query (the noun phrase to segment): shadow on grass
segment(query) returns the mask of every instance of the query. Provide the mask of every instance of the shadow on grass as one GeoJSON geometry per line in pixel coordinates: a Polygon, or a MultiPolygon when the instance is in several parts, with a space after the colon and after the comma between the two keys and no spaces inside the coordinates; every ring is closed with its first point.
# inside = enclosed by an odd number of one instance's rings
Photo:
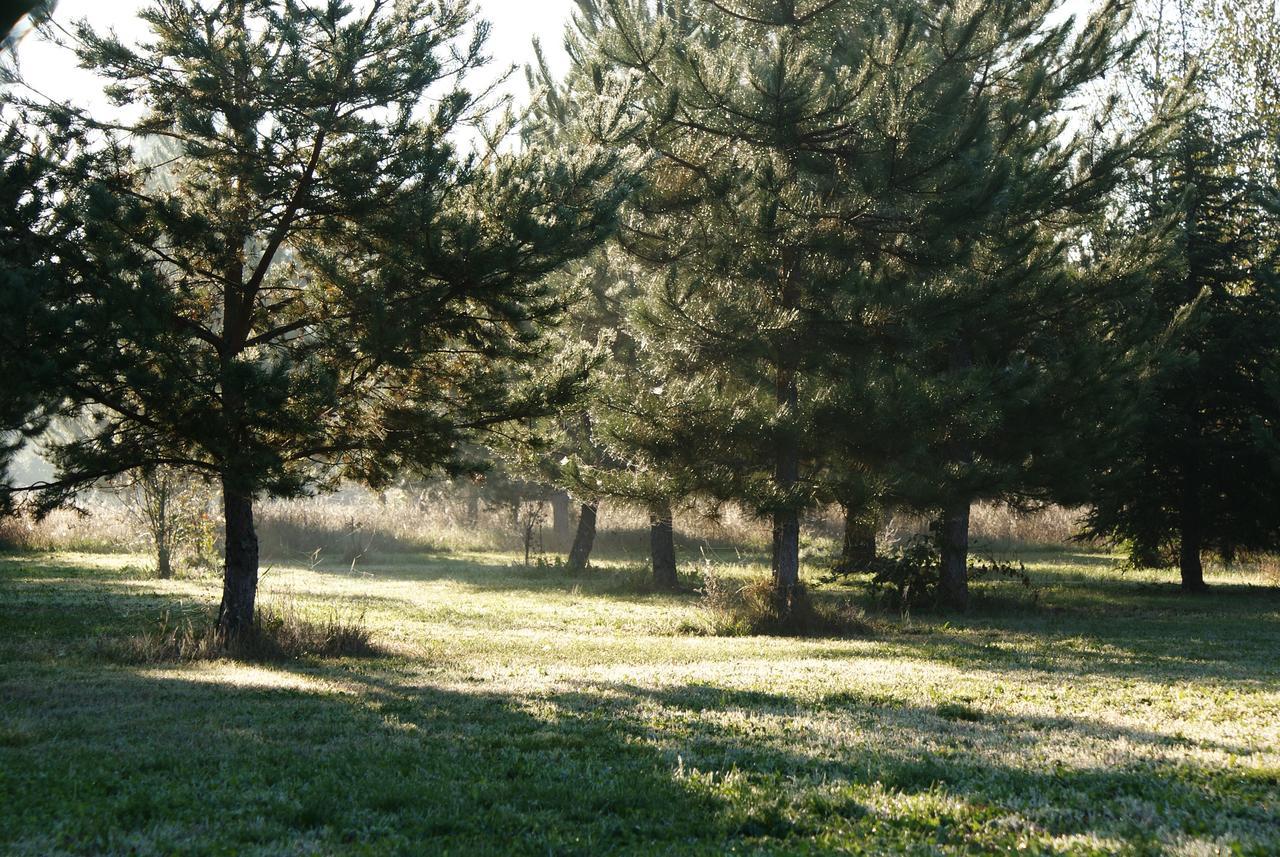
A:
{"type": "Polygon", "coordinates": [[[1062,717],[957,716],[957,712],[833,694],[807,703],[780,695],[698,685],[656,689],[617,683],[563,689],[543,684],[522,692],[423,685],[398,674],[344,661],[324,669],[252,670],[184,675],[155,671],[68,671],[4,683],[0,756],[9,806],[0,823],[0,840],[8,853],[235,852],[538,854],[787,852],[844,853],[852,841],[874,853],[1005,852],[1060,836],[1116,836],[1134,853],[1162,852],[1172,837],[1271,837],[1251,844],[1259,854],[1276,843],[1276,773],[1207,767],[1160,757],[1165,736],[1062,717]],[[1047,741],[1129,741],[1128,762],[1064,767],[1020,764],[1047,741]],[[807,737],[801,730],[813,715],[843,727],[807,737]]]}
{"type": "MultiPolygon", "coordinates": [[[[1280,647],[1280,592],[1244,586],[1220,586],[1208,595],[1187,596],[1172,590],[1101,584],[1048,593],[1038,607],[999,605],[997,595],[979,595],[977,610],[966,616],[917,615],[908,623],[895,618],[884,620],[875,644],[880,654],[927,660],[969,670],[1030,671],[1067,677],[1103,674],[1150,681],[1189,679],[1251,687],[1280,678],[1280,663],[1273,655],[1280,647]]],[[[208,582],[198,597],[180,597],[138,586],[128,570],[86,568],[71,564],[44,565],[40,557],[0,560],[0,659],[57,658],[69,653],[92,653],[94,638],[151,630],[168,612],[207,611],[217,598],[216,586],[208,582]],[[11,585],[16,576],[27,582],[16,588],[11,585]]],[[[610,600],[622,604],[652,604],[657,599],[688,603],[690,594],[654,594],[647,570],[606,567],[575,576],[553,569],[525,569],[444,557],[411,568],[399,565],[371,568],[371,580],[450,581],[461,586],[464,598],[493,591],[526,593],[532,597],[553,593],[610,600]]],[[[355,594],[343,604],[352,609],[394,612],[406,602],[374,591],[355,594]]],[[[814,640],[826,656],[841,656],[839,642],[814,640]]],[[[344,569],[317,570],[329,575],[350,576],[344,569]]]]}
{"type": "Polygon", "coordinates": [[[663,755],[618,739],[608,722],[555,723],[523,709],[528,702],[482,691],[467,693],[435,688],[378,687],[354,674],[332,676],[358,694],[316,692],[276,671],[254,671],[244,684],[194,681],[153,673],[97,672],[91,683],[69,687],[6,684],[5,718],[30,725],[9,728],[3,755],[6,792],[15,798],[0,824],[5,853],[103,852],[192,853],[274,852],[331,853],[362,846],[376,853],[598,853],[645,847],[672,848],[693,831],[714,831],[717,805],[677,783],[663,755]]]}
{"type": "Polygon", "coordinates": [[[687,575],[682,576],[685,585],[678,593],[672,593],[655,589],[648,565],[598,565],[576,573],[562,566],[483,561],[467,557],[426,555],[428,556],[376,557],[353,572],[348,568],[323,564],[311,568],[316,573],[352,579],[361,579],[453,583],[473,592],[523,592],[534,594],[561,591],[583,596],[630,600],[630,596],[691,594],[697,581],[687,575]]]}

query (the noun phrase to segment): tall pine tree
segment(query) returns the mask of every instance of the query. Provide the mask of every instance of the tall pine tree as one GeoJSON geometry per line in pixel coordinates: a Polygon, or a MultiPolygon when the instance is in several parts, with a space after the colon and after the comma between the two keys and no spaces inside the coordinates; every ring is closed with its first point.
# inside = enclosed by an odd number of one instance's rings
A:
{"type": "Polygon", "coordinates": [[[114,161],[92,192],[108,210],[92,224],[87,246],[113,263],[83,285],[84,337],[93,351],[67,379],[73,396],[94,418],[90,434],[54,450],[60,478],[43,489],[43,502],[55,503],[84,484],[125,471],[167,463],[218,482],[224,495],[226,570],[219,624],[226,635],[240,635],[252,624],[259,563],[252,508],[257,497],[295,495],[332,486],[342,477],[383,484],[402,468],[448,466],[471,437],[551,412],[577,389],[582,367],[549,360],[543,331],[563,310],[561,298],[543,283],[548,272],[586,253],[610,233],[625,189],[613,154],[586,148],[552,154],[532,148],[464,157],[457,149],[460,129],[491,106],[466,88],[468,75],[484,63],[485,29],[465,2],[296,3],[285,0],[159,0],[142,12],[153,37],[137,49],[81,27],[81,62],[111,80],[110,95],[143,116],[125,127],[93,121],[114,161]],[[149,135],[167,139],[175,153],[158,165],[135,157],[128,142],[149,135]]]}
{"type": "Polygon", "coordinates": [[[1275,261],[1262,245],[1263,229],[1275,222],[1264,214],[1251,183],[1236,170],[1238,150],[1222,138],[1208,109],[1202,106],[1184,118],[1174,146],[1136,190],[1130,229],[1151,229],[1154,221],[1172,218],[1175,227],[1173,256],[1150,272],[1147,290],[1150,314],[1166,329],[1138,391],[1136,416],[1127,426],[1120,454],[1098,474],[1088,521],[1089,533],[1128,543],[1131,560],[1140,565],[1178,565],[1184,591],[1205,590],[1202,555],[1212,551],[1229,561],[1240,552],[1280,548],[1280,375],[1280,350],[1273,335],[1280,323],[1280,285],[1270,273],[1275,261]]]}
{"type": "MultiPolygon", "coordinates": [[[[628,208],[619,240],[651,271],[640,328],[649,332],[647,353],[669,406],[641,421],[651,449],[667,451],[671,467],[692,470],[705,490],[742,500],[774,521],[773,573],[779,605],[786,611],[799,578],[799,512],[825,490],[826,461],[836,449],[892,447],[894,443],[859,436],[888,429],[859,419],[853,404],[865,399],[891,339],[909,361],[937,342],[938,330],[913,319],[921,287],[942,289],[964,277],[982,237],[1006,220],[1033,223],[1027,201],[1064,188],[1076,149],[1058,148],[1056,111],[1123,51],[1119,7],[1109,7],[1073,38],[1069,23],[1050,25],[1053,3],[1014,0],[967,5],[878,2],[629,2],[584,3],[579,28],[596,49],[581,61],[606,69],[626,68],[641,85],[631,107],[649,120],[641,143],[656,159],[647,185],[628,208]]],[[[953,456],[969,456],[958,435],[950,443],[953,456]]],[[[964,342],[956,342],[948,358],[964,361],[964,342]]]]}

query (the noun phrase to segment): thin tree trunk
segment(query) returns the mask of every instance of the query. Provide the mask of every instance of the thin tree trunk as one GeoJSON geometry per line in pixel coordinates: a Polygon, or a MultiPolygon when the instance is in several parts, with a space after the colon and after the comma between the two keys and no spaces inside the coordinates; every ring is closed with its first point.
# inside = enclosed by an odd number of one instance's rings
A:
{"type": "Polygon", "coordinates": [[[567,492],[563,490],[556,490],[551,496],[550,500],[552,509],[552,535],[556,548],[560,549],[568,542],[570,533],[570,520],[571,500],[567,492]]]}
{"type": "Polygon", "coordinates": [[[943,606],[956,610],[967,610],[969,603],[967,568],[969,537],[970,502],[967,498],[950,503],[944,510],[939,529],[941,561],[940,578],[940,595],[943,606]]]}
{"type": "MultiPolygon", "coordinates": [[[[784,428],[783,434],[778,438],[774,474],[776,488],[782,496],[782,505],[773,512],[773,554],[772,569],[775,600],[781,617],[790,616],[799,584],[799,516],[792,493],[799,479],[799,452],[797,439],[784,428]]],[[[798,405],[798,388],[794,370],[787,367],[779,367],[777,379],[777,401],[779,409],[794,414],[798,405]]]]}
{"type": "Polygon", "coordinates": [[[678,577],[673,532],[673,516],[670,502],[663,502],[652,505],[650,512],[650,537],[653,578],[655,587],[664,590],[673,590],[678,588],[678,577]]]}
{"type": "Polygon", "coordinates": [[[161,579],[168,579],[172,578],[171,547],[173,539],[170,529],[170,516],[168,504],[171,486],[167,478],[150,475],[143,478],[154,480],[149,483],[144,481],[142,486],[143,502],[148,506],[151,516],[153,535],[155,543],[157,564],[157,576],[161,579]]]}
{"type": "Polygon", "coordinates": [[[837,570],[848,572],[867,570],[875,561],[877,552],[876,540],[879,528],[879,517],[874,511],[849,504],[844,506],[844,531],[842,551],[837,570]]]}
{"type": "Polygon", "coordinates": [[[224,481],[225,549],[225,567],[223,596],[218,616],[218,629],[227,638],[235,638],[248,632],[253,627],[258,573],[258,542],[254,526],[252,498],[227,487],[224,481]]]}
{"type": "Polygon", "coordinates": [[[587,568],[594,542],[596,531],[596,520],[598,504],[594,503],[583,503],[580,508],[579,520],[573,543],[568,558],[567,567],[573,571],[582,571],[587,568]]]}

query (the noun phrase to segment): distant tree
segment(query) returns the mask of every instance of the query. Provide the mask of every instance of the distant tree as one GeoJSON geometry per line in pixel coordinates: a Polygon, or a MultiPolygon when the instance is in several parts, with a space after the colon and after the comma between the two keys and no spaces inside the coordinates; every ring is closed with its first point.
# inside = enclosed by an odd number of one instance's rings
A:
{"type": "Polygon", "coordinates": [[[469,122],[493,115],[491,101],[464,88],[469,73],[483,64],[486,27],[475,21],[469,4],[450,0],[311,5],[277,0],[163,0],[142,12],[153,37],[136,49],[80,25],[81,62],[113,82],[108,91],[118,103],[144,111],[134,124],[93,121],[113,164],[92,192],[109,210],[93,222],[88,245],[102,258],[100,276],[82,286],[90,353],[67,378],[73,397],[95,417],[91,434],[53,450],[60,476],[40,493],[48,505],[90,482],[140,468],[169,465],[219,481],[223,496],[226,568],[218,626],[228,636],[240,635],[253,623],[259,554],[253,516],[255,498],[320,491],[347,477],[380,486],[406,468],[450,467],[463,453],[464,441],[552,412],[579,387],[583,367],[548,360],[543,330],[562,312],[562,299],[544,284],[546,273],[592,249],[611,232],[626,184],[616,177],[617,157],[597,149],[499,152],[500,121],[479,157],[459,155],[457,139],[469,122]],[[159,165],[133,157],[128,141],[149,135],[169,138],[179,153],[159,165]]]}
{"type": "MultiPolygon", "coordinates": [[[[633,323],[633,308],[639,296],[640,274],[635,261],[612,242],[560,274],[577,296],[562,334],[567,351],[596,348],[601,358],[586,394],[573,409],[561,413],[554,421],[558,441],[549,453],[534,459],[535,470],[582,498],[578,525],[568,559],[569,568],[580,570],[586,566],[594,543],[597,509],[605,497],[648,508],[651,566],[655,588],[672,589],[679,585],[674,537],[674,505],[693,489],[672,478],[673,470],[663,463],[645,460],[643,449],[627,440],[635,429],[634,404],[651,393],[640,358],[641,338],[633,323]]],[[[601,97],[607,91],[619,96],[635,90],[623,77],[608,81],[600,65],[584,61],[589,47],[577,25],[569,25],[568,44],[575,60],[563,80],[552,75],[539,48],[536,63],[526,71],[531,88],[539,94],[525,132],[549,145],[584,144],[583,135],[599,143],[630,149],[643,121],[637,120],[625,97],[601,97]],[[595,117],[587,124],[579,120],[583,114],[595,117]]],[[[589,20],[580,19],[578,25],[590,27],[589,20]]],[[[590,16],[592,5],[582,6],[590,16]]]]}
{"type": "Polygon", "coordinates": [[[1175,14],[1168,15],[1169,20],[1181,22],[1183,15],[1192,18],[1187,24],[1203,34],[1189,54],[1202,67],[1202,75],[1211,81],[1217,118],[1227,139],[1236,140],[1233,158],[1254,176],[1275,181],[1277,164],[1280,160],[1280,6],[1268,0],[1184,0],[1175,14]]]}
{"type": "Polygon", "coordinates": [[[1184,119],[1175,145],[1138,192],[1131,229],[1152,229],[1152,221],[1172,218],[1176,228],[1173,258],[1150,272],[1148,291],[1149,310],[1166,329],[1138,392],[1136,417],[1126,426],[1125,443],[1113,461],[1099,473],[1088,518],[1089,533],[1127,543],[1134,564],[1155,566],[1177,563],[1185,591],[1205,590],[1202,554],[1212,551],[1229,561],[1240,552],[1280,549],[1280,346],[1274,334],[1280,327],[1280,283],[1274,278],[1275,257],[1263,248],[1264,230],[1273,233],[1276,221],[1262,211],[1250,182],[1237,169],[1239,151],[1220,137],[1210,112],[1203,105],[1184,119]]]}
{"type": "Polygon", "coordinates": [[[1268,68],[1270,49],[1251,36],[1274,24],[1275,11],[1236,3],[1171,3],[1149,0],[1137,12],[1152,34],[1123,77],[1132,122],[1143,122],[1169,90],[1187,88],[1192,99],[1167,147],[1132,173],[1119,198],[1112,231],[1136,235],[1171,229],[1166,254],[1152,265],[1141,293],[1146,310],[1117,329],[1133,340],[1155,338],[1143,373],[1133,387],[1128,419],[1122,423],[1121,448],[1095,474],[1087,532],[1125,543],[1134,565],[1178,565],[1184,590],[1204,590],[1203,555],[1212,551],[1229,560],[1240,552],[1280,547],[1280,517],[1274,512],[1280,493],[1280,351],[1273,334],[1280,319],[1280,284],[1276,280],[1276,214],[1267,209],[1265,187],[1274,180],[1274,148],[1264,129],[1275,122],[1274,89],[1267,81],[1249,82],[1246,67],[1268,68]]]}

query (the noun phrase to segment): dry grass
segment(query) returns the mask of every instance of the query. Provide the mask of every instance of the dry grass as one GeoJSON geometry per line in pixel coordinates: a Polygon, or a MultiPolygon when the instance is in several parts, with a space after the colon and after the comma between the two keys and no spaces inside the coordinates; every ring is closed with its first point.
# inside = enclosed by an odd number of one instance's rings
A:
{"type": "Polygon", "coordinates": [[[214,617],[205,609],[184,613],[165,612],[154,627],[133,635],[101,637],[95,646],[100,654],[113,661],[133,665],[147,665],[224,660],[260,663],[291,661],[307,658],[366,657],[382,654],[362,613],[356,614],[332,608],[317,617],[303,612],[296,600],[287,598],[263,604],[258,607],[255,625],[251,632],[229,641],[217,629],[214,617]]]}
{"type": "Polygon", "coordinates": [[[804,584],[797,585],[790,614],[781,613],[769,578],[758,577],[744,581],[740,578],[719,575],[709,570],[704,575],[699,604],[705,621],[688,622],[678,630],[711,636],[750,636],[759,635],[845,638],[870,636],[873,630],[862,609],[849,598],[816,602],[804,584]]]}
{"type": "MultiPolygon", "coordinates": [[[[303,563],[340,562],[353,568],[364,567],[374,555],[445,552],[513,552],[522,549],[522,534],[509,507],[483,504],[469,513],[463,497],[436,492],[426,499],[398,489],[381,495],[350,487],[334,495],[311,499],[262,501],[257,508],[258,535],[264,559],[303,563]]],[[[15,518],[0,519],[0,547],[28,550],[119,553],[145,550],[147,540],[119,502],[106,493],[87,501],[84,512],[60,511],[39,522],[15,518]]],[[[1020,513],[1001,504],[976,504],[971,515],[971,537],[976,547],[1012,545],[1067,548],[1078,531],[1079,510],[1051,507],[1032,513],[1020,513]]],[[[676,511],[676,543],[685,551],[704,549],[716,554],[766,551],[770,542],[769,523],[735,506],[714,507],[697,500],[676,511]]],[[[601,506],[597,522],[597,554],[635,562],[645,562],[648,552],[648,514],[645,508],[608,501],[601,506]]],[[[836,507],[810,514],[805,524],[825,555],[840,538],[842,520],[836,507]]],[[[928,530],[928,518],[903,512],[892,514],[880,536],[887,545],[928,530]]],[[[555,543],[549,518],[533,539],[534,555],[563,553],[569,545],[555,543]]]]}
{"type": "Polygon", "coordinates": [[[139,549],[145,541],[145,535],[139,533],[122,506],[103,499],[96,499],[83,511],[66,509],[54,511],[44,519],[36,520],[25,516],[0,518],[0,547],[31,551],[61,551],[107,553],[130,553],[139,549]]]}
{"type": "MultiPolygon", "coordinates": [[[[1084,510],[1051,506],[1032,512],[1020,512],[1004,504],[992,503],[977,503],[972,508],[970,518],[970,538],[974,544],[1017,545],[1058,548],[1076,545],[1075,536],[1080,532],[1080,519],[1084,510]]],[[[894,513],[886,524],[883,537],[892,543],[914,535],[929,533],[929,518],[906,512],[894,513]]]]}

